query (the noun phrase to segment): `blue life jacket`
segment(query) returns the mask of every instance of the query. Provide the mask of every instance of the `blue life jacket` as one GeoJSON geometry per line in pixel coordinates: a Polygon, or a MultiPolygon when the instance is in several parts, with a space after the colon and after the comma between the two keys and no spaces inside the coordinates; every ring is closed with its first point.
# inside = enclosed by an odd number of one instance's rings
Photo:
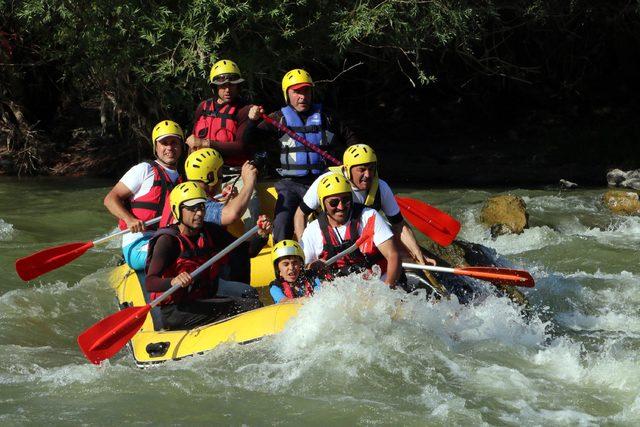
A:
{"type": "MultiPolygon", "coordinates": [[[[301,177],[309,175],[320,175],[326,167],[324,160],[320,155],[314,152],[292,138],[286,134],[280,140],[281,146],[279,175],[287,177],[301,177]]],[[[325,129],[321,112],[322,108],[321,104],[314,104],[311,109],[310,114],[304,124],[296,111],[290,106],[282,107],[282,111],[286,126],[301,136],[312,144],[322,147],[328,146],[333,138],[333,134],[325,129]]]]}

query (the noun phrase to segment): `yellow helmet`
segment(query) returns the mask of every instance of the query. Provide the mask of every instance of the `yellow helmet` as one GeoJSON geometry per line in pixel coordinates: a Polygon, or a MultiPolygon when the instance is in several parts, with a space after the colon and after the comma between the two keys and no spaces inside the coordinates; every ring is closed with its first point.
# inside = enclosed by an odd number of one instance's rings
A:
{"type": "Polygon", "coordinates": [[[218,172],[223,163],[222,157],[217,150],[210,148],[205,148],[192,152],[187,158],[185,164],[185,171],[187,179],[191,181],[201,181],[209,185],[215,185],[218,180],[218,172]]]}
{"type": "Polygon", "coordinates": [[[212,67],[210,73],[210,83],[220,85],[227,83],[237,84],[245,81],[242,79],[240,70],[236,63],[230,60],[223,59],[217,62],[212,67]]]}
{"type": "Polygon", "coordinates": [[[155,142],[167,136],[175,136],[179,137],[184,142],[184,134],[180,126],[176,122],[169,120],[163,120],[156,125],[153,129],[152,134],[152,143],[155,148],[155,142]]]}
{"type": "Polygon", "coordinates": [[[343,174],[337,173],[330,173],[320,180],[317,191],[318,195],[318,199],[322,210],[324,211],[325,209],[323,201],[327,197],[339,194],[347,193],[351,193],[352,189],[350,182],[345,178],[343,174]]]}
{"type": "Polygon", "coordinates": [[[369,145],[363,144],[356,144],[348,147],[343,154],[343,163],[346,175],[348,179],[351,179],[351,168],[355,166],[371,163],[377,163],[377,157],[374,150],[369,145]]]}
{"type": "Polygon", "coordinates": [[[302,248],[299,243],[293,240],[283,240],[274,245],[271,254],[272,262],[276,271],[276,277],[278,274],[277,266],[276,264],[280,258],[287,256],[297,256],[301,258],[303,263],[305,258],[304,252],[302,248]]]}
{"type": "Polygon", "coordinates": [[[178,222],[181,222],[181,212],[180,208],[184,203],[188,206],[192,206],[197,204],[206,202],[206,193],[196,182],[186,182],[178,185],[171,191],[169,199],[171,208],[174,218],[176,218],[178,222]]]}
{"type": "Polygon", "coordinates": [[[290,87],[295,86],[295,88],[306,86],[314,86],[312,79],[309,73],[302,69],[293,69],[285,74],[282,80],[282,89],[285,101],[285,102],[289,103],[287,92],[290,87]]]}

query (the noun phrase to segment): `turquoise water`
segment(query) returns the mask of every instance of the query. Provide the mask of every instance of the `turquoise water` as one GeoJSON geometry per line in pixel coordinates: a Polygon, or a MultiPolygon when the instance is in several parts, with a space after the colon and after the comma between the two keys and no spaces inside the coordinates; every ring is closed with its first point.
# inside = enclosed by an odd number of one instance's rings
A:
{"type": "Polygon", "coordinates": [[[503,299],[491,298],[476,306],[464,307],[453,301],[435,304],[351,277],[321,291],[280,334],[249,345],[224,345],[207,354],[143,370],[136,368],[125,350],[99,368],[87,363],[74,342],[81,331],[117,309],[105,275],[119,258],[115,243],[92,251],[67,266],[26,284],[15,275],[14,260],[42,248],[67,242],[92,240],[111,231],[116,224],[101,204],[111,181],[59,179],[23,180],[0,178],[0,311],[0,422],[4,425],[31,424],[244,424],[325,425],[329,424],[478,425],[595,425],[606,424],[637,425],[640,420],[640,308],[640,270],[636,254],[640,241],[640,217],[613,217],[598,201],[604,189],[560,193],[556,190],[511,190],[526,200],[532,226],[520,236],[503,236],[493,241],[476,220],[483,200],[502,191],[450,189],[405,191],[456,216],[463,224],[460,238],[489,246],[514,265],[532,272],[537,287],[526,292],[534,307],[532,319],[524,321],[518,308],[503,299]]]}

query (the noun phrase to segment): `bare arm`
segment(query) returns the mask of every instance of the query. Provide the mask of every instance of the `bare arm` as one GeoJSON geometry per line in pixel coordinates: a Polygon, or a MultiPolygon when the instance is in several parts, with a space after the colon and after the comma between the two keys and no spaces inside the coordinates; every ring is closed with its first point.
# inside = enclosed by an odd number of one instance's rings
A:
{"type": "Polygon", "coordinates": [[[242,167],[241,178],[243,181],[243,187],[236,197],[229,200],[222,210],[221,221],[221,225],[226,226],[240,219],[246,210],[255,187],[257,179],[258,171],[251,162],[247,161],[242,167]]]}
{"type": "Polygon", "coordinates": [[[137,218],[125,207],[125,201],[134,195],[122,182],[118,182],[104,198],[104,205],[109,211],[111,213],[119,219],[123,219],[131,232],[140,232],[145,229],[144,222],[137,218]]]}
{"type": "Polygon", "coordinates": [[[399,236],[402,243],[407,249],[414,261],[420,264],[425,264],[425,262],[436,266],[435,260],[422,255],[422,252],[413,232],[404,220],[403,221],[392,225],[392,228],[394,235],[399,236]]]}
{"type": "Polygon", "coordinates": [[[300,241],[303,233],[306,227],[306,216],[299,206],[295,212],[294,219],[294,234],[297,240],[300,241]]]}
{"type": "Polygon", "coordinates": [[[401,269],[400,256],[395,242],[393,238],[391,238],[377,246],[379,251],[380,251],[387,261],[387,277],[385,283],[391,286],[395,285],[399,278],[401,273],[401,269]]]}

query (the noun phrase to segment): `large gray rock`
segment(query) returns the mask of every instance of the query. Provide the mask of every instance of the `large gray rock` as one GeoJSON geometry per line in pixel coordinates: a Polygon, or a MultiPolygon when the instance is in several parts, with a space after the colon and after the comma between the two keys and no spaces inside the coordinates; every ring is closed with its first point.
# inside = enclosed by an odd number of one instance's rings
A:
{"type": "Polygon", "coordinates": [[[640,190],[640,169],[628,171],[626,172],[619,169],[612,169],[607,174],[607,182],[609,186],[614,187],[630,188],[631,189],[640,190]]]}

